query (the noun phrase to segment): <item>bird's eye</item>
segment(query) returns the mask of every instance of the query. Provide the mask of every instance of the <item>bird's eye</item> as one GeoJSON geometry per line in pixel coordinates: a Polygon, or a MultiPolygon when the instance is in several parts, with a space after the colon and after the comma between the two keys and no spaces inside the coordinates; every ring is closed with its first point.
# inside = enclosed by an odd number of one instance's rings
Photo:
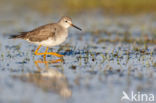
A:
{"type": "Polygon", "coordinates": [[[67,23],[69,21],[64,21],[67,23]]]}

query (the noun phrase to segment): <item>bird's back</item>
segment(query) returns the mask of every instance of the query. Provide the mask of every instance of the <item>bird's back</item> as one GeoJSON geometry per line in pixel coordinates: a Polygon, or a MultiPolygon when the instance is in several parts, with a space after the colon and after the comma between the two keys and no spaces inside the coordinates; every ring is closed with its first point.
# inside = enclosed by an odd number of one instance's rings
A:
{"type": "Polygon", "coordinates": [[[31,41],[32,42],[38,42],[48,39],[50,37],[55,39],[56,37],[63,34],[64,32],[67,33],[67,30],[66,30],[61,26],[55,23],[50,23],[52,24],[47,24],[39,27],[28,32],[21,32],[21,34],[17,35],[12,35],[11,38],[19,38],[31,41]]]}

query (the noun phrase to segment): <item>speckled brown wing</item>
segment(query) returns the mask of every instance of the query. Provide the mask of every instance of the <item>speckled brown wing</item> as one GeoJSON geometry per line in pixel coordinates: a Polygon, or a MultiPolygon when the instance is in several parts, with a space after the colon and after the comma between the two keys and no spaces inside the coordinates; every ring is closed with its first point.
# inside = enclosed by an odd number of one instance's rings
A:
{"type": "Polygon", "coordinates": [[[26,39],[27,39],[32,42],[40,42],[46,40],[50,37],[55,38],[56,28],[55,29],[55,24],[49,24],[42,26],[35,29],[27,33],[27,34],[25,38],[26,39]]]}

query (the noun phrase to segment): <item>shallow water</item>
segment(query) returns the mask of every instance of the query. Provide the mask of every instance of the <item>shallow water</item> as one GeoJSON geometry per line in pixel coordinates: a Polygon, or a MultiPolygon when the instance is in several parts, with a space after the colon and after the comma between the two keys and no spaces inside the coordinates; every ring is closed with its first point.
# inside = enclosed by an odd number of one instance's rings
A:
{"type": "MultiPolygon", "coordinates": [[[[78,17],[73,17],[73,22],[83,29],[82,33],[74,29],[71,29],[67,41],[59,46],[54,47],[48,50],[65,55],[63,58],[63,62],[57,63],[51,63],[47,64],[39,62],[37,67],[34,62],[38,60],[42,61],[43,56],[34,56],[34,50],[38,47],[23,40],[11,40],[6,37],[1,35],[0,44],[0,102],[7,103],[16,103],[21,102],[40,103],[47,102],[45,103],[55,102],[60,103],[64,102],[73,103],[79,103],[80,101],[83,103],[121,103],[122,91],[126,91],[129,95],[133,90],[136,94],[138,91],[142,93],[151,93],[156,95],[156,50],[155,41],[149,41],[151,40],[155,40],[156,20],[154,20],[152,16],[145,16],[127,17],[123,16],[117,17],[110,17],[101,15],[95,16],[90,15],[86,16],[81,15],[78,17]],[[148,39],[144,44],[140,41],[148,39]],[[131,38],[135,38],[131,41],[127,41],[131,38]],[[124,38],[121,41],[120,38],[124,38]]],[[[19,31],[26,31],[49,22],[58,20],[53,16],[43,17],[38,14],[35,14],[27,17],[2,17],[0,27],[1,34],[8,34],[15,33],[19,31]],[[52,20],[49,18],[55,18],[52,20]]],[[[48,56],[47,61],[55,60],[59,58],[53,56],[48,56]]],[[[39,52],[44,52],[45,48],[43,46],[39,52]]]]}

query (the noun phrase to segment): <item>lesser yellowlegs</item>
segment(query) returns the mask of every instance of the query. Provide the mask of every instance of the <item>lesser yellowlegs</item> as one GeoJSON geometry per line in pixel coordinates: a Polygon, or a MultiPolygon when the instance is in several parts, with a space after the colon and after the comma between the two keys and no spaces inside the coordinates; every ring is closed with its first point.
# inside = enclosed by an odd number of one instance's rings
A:
{"type": "Polygon", "coordinates": [[[68,17],[63,17],[56,23],[52,23],[41,26],[28,32],[21,32],[21,34],[17,35],[12,35],[11,38],[16,39],[18,38],[26,40],[29,42],[39,45],[40,46],[36,49],[35,54],[36,55],[44,55],[45,58],[47,54],[48,55],[53,55],[58,57],[62,57],[63,55],[58,54],[54,52],[48,52],[48,47],[52,47],[60,44],[64,42],[66,39],[68,35],[68,28],[72,26],[78,29],[79,30],[80,30],[82,29],[78,27],[73,24],[72,23],[72,19],[68,17]],[[40,53],[38,52],[41,46],[43,46],[47,47],[45,52],[44,53],[40,53]]]}

